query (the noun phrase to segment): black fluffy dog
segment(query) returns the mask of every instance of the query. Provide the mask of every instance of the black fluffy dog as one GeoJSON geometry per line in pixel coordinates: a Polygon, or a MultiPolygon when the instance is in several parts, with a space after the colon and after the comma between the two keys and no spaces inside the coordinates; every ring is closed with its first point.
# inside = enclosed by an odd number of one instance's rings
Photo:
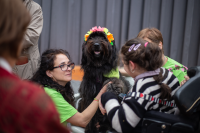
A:
{"type": "MultiPolygon", "coordinates": [[[[98,27],[100,28],[94,27],[85,35],[85,40],[82,46],[82,53],[81,66],[84,71],[84,74],[83,79],[80,86],[79,91],[81,98],[82,98],[79,104],[78,110],[81,112],[90,105],[99,92],[103,85],[111,80],[113,84],[108,86],[108,91],[110,91],[116,94],[117,95],[120,93],[126,93],[129,89],[130,85],[129,82],[124,79],[120,74],[117,68],[117,55],[115,43],[114,39],[112,35],[108,30],[109,29],[98,27]],[[110,80],[108,79],[111,78],[110,80]]],[[[90,133],[106,132],[107,130],[111,130],[111,125],[110,125],[108,120],[107,120],[106,116],[102,115],[99,109],[98,109],[96,113],[90,122],[85,129],[85,132],[90,133]],[[100,127],[98,131],[95,125],[99,123],[100,127]]]]}

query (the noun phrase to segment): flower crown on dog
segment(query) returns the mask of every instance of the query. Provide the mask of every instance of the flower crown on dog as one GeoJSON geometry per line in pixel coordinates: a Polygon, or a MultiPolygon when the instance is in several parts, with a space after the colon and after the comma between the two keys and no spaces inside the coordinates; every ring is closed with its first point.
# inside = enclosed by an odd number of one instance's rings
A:
{"type": "Polygon", "coordinates": [[[113,35],[110,33],[108,29],[104,27],[100,27],[99,25],[98,29],[96,25],[95,28],[94,26],[91,30],[90,28],[90,32],[89,30],[85,35],[84,41],[87,41],[88,38],[91,33],[99,31],[102,32],[102,31],[107,35],[107,39],[108,39],[111,45],[113,45],[113,42],[112,42],[114,39],[113,35]]]}

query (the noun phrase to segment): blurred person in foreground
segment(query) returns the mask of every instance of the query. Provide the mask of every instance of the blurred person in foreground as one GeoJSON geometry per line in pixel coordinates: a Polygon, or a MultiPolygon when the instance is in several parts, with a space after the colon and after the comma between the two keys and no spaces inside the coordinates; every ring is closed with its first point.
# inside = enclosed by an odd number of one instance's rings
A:
{"type": "Polygon", "coordinates": [[[53,103],[49,96],[38,86],[26,81],[23,81],[16,76],[12,72],[12,68],[15,64],[21,52],[24,35],[31,18],[26,8],[21,0],[0,0],[0,102],[0,132],[13,133],[19,132],[22,133],[46,133],[65,132],[70,133],[67,129],[60,124],[59,116],[53,103]]]}
{"type": "Polygon", "coordinates": [[[22,79],[30,79],[33,75],[37,69],[39,65],[40,53],[39,55],[38,42],[39,38],[42,31],[43,25],[43,15],[42,10],[39,4],[38,4],[32,0],[21,0],[24,4],[29,12],[31,17],[31,20],[26,30],[26,32],[24,38],[23,46],[21,54],[13,70],[13,72],[17,75],[22,79]]]}

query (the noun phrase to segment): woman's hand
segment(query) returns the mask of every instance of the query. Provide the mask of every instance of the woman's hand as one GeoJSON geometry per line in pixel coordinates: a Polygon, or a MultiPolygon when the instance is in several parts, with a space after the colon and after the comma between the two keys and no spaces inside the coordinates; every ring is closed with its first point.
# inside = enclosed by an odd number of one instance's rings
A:
{"type": "Polygon", "coordinates": [[[102,114],[104,115],[106,112],[106,111],[101,102],[101,97],[99,100],[99,108],[102,114]]]}
{"type": "Polygon", "coordinates": [[[107,88],[107,85],[113,82],[110,82],[112,81],[109,82],[105,85],[103,87],[100,91],[96,97],[97,101],[98,100],[100,99],[102,94],[106,92],[107,88]]]}
{"type": "Polygon", "coordinates": [[[185,75],[184,77],[185,79],[181,82],[180,86],[182,86],[184,84],[190,79],[189,76],[185,75]]]}
{"type": "Polygon", "coordinates": [[[105,85],[103,87],[100,92],[102,92],[102,94],[106,92],[107,88],[107,85],[113,82],[110,82],[112,81],[109,82],[105,85]]]}
{"type": "Polygon", "coordinates": [[[95,125],[97,129],[98,131],[100,127],[100,126],[98,121],[95,125]]]}

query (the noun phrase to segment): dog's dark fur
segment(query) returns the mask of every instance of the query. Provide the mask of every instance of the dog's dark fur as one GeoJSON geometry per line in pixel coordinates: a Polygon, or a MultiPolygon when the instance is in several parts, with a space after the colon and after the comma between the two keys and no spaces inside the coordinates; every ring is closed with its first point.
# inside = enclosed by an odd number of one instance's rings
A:
{"type": "MultiPolygon", "coordinates": [[[[123,78],[120,79],[116,78],[111,78],[107,79],[105,82],[104,80],[103,86],[107,84],[107,83],[111,81],[111,83],[107,85],[107,92],[111,92],[115,94],[117,96],[121,93],[126,94],[129,89],[128,87],[131,87],[126,85],[128,85],[127,81],[123,78]]],[[[118,101],[121,102],[121,100],[118,96],[118,101]]]]}
{"type": "MultiPolygon", "coordinates": [[[[90,34],[87,41],[83,43],[82,48],[82,55],[81,66],[84,71],[84,74],[83,79],[80,86],[79,92],[82,99],[81,100],[79,104],[78,110],[81,112],[87,108],[91,103],[97,95],[103,86],[103,83],[109,81],[108,78],[103,76],[103,74],[106,74],[110,72],[113,68],[116,69],[117,67],[117,55],[116,48],[114,40],[112,41],[114,45],[111,45],[107,38],[107,36],[104,32],[98,31],[97,31],[90,34]]],[[[85,129],[85,132],[89,133],[104,132],[111,129],[111,124],[110,126],[109,122],[106,117],[102,115],[99,109],[98,109],[96,113],[90,122],[85,129]],[[95,126],[98,121],[100,126],[99,131],[95,126]]],[[[115,79],[109,79],[113,81],[112,85],[108,86],[108,90],[113,92],[117,95],[120,93],[126,93],[128,90],[130,86],[129,82],[125,80],[122,76],[120,76],[120,80],[115,79]]]]}

